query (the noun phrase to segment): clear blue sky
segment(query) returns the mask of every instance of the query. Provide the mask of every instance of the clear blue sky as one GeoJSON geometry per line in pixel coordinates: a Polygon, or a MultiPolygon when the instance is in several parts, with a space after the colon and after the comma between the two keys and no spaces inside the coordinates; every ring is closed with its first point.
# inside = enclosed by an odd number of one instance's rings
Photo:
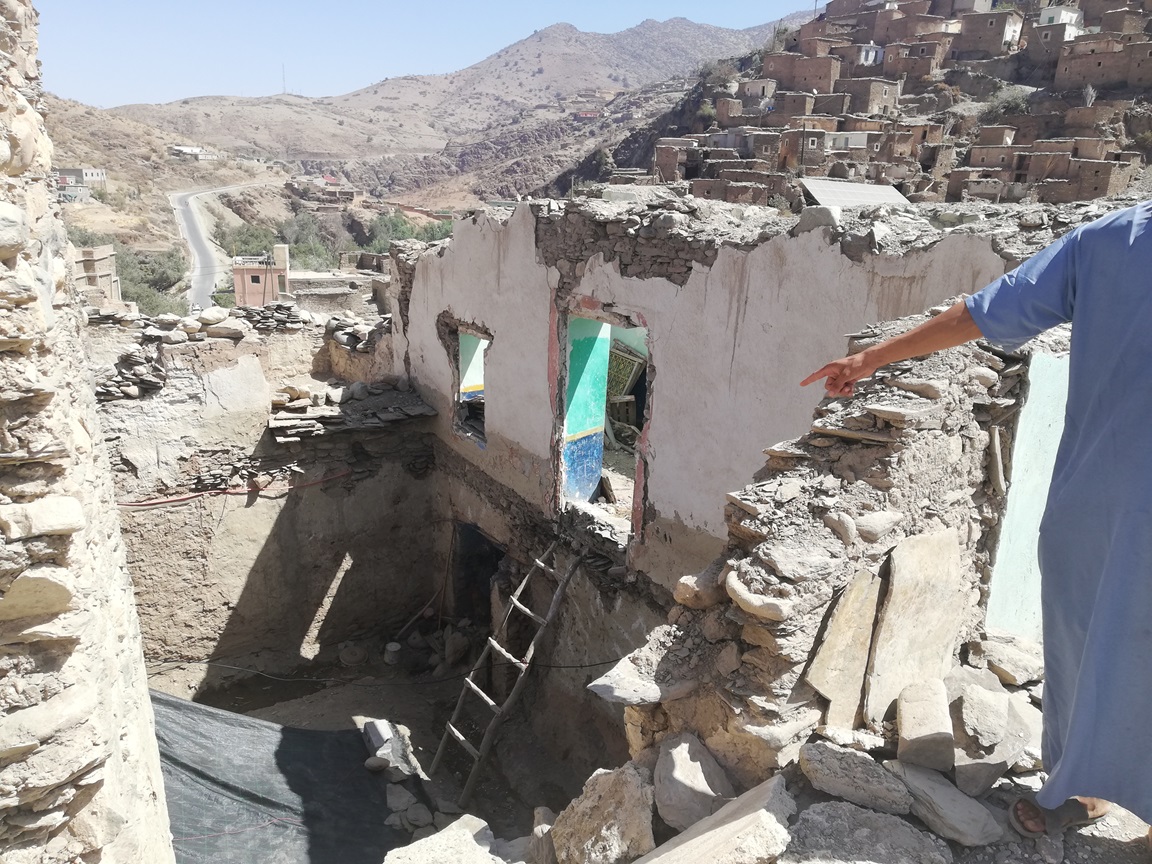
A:
{"type": "Polygon", "coordinates": [[[549,0],[300,0],[35,0],[41,14],[40,47],[46,89],[58,95],[101,107],[137,102],[165,102],[196,95],[266,95],[281,92],[281,66],[285,65],[288,90],[310,96],[336,95],[358,89],[386,77],[448,72],[463,68],[551,24],[566,22],[586,31],[616,32],[646,20],[680,17],[724,27],[743,28],[764,24],[808,6],[803,0],[767,0],[761,3],[707,2],[700,0],[573,0],[564,4],[549,0]]]}

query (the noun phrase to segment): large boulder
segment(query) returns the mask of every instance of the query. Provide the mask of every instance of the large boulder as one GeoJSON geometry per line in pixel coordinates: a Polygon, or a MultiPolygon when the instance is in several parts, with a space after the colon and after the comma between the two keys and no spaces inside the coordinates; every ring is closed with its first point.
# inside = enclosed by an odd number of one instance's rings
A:
{"type": "Polygon", "coordinates": [[[660,745],[660,752],[654,773],[655,801],[660,816],[668,825],[679,830],[684,830],[712,813],[716,798],[733,798],[735,791],[723,769],[700,740],[689,732],[663,739],[660,745]]]}
{"type": "Polygon", "coordinates": [[[597,771],[586,781],[582,794],[558,815],[550,833],[552,838],[558,864],[625,864],[653,850],[655,845],[652,827],[654,793],[649,772],[630,762],[618,769],[597,771]]]}

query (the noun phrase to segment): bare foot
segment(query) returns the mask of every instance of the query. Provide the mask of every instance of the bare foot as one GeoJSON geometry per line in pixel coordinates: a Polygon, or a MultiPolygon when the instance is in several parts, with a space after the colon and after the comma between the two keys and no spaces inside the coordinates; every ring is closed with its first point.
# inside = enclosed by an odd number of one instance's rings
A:
{"type": "MultiPolygon", "coordinates": [[[[1045,813],[1039,806],[1030,801],[1020,800],[1014,804],[1017,819],[1028,831],[1038,833],[1045,833],[1047,829],[1045,813]]],[[[1094,819],[1106,815],[1111,809],[1111,803],[1098,798],[1079,797],[1075,799],[1085,806],[1088,817],[1094,819]]],[[[1149,842],[1152,847],[1152,828],[1149,832],[1149,842]]]]}

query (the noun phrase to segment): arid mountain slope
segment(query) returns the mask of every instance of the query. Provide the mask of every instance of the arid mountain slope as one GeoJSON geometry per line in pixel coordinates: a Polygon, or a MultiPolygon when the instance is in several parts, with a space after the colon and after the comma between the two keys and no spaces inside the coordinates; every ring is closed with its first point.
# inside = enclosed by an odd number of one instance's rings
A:
{"type": "Polygon", "coordinates": [[[636,88],[692,71],[702,63],[756,49],[772,34],[775,23],[738,31],[676,19],[660,22],[651,20],[616,34],[586,33],[564,23],[543,29],[470,67],[452,74],[388,79],[347,95],[314,99],[290,95],[259,98],[199,97],[161,105],[128,105],[111,112],[198,142],[240,153],[286,159],[370,159],[396,155],[439,152],[448,143],[469,142],[485,137],[485,131],[511,123],[551,122],[565,117],[571,108],[564,101],[582,91],[597,90],[615,91],[636,88]]]}

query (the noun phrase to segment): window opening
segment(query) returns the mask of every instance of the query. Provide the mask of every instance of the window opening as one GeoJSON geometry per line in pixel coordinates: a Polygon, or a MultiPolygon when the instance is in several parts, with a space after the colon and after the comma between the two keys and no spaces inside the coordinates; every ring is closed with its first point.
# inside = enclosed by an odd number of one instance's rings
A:
{"type": "Polygon", "coordinates": [[[481,442],[485,441],[485,385],[484,366],[485,356],[492,340],[460,329],[457,340],[457,357],[459,381],[457,400],[456,429],[464,435],[475,438],[481,442]]]}
{"type": "Polygon", "coordinates": [[[570,317],[568,331],[569,359],[564,421],[563,474],[563,495],[569,501],[595,504],[631,528],[637,469],[639,441],[645,420],[648,396],[648,364],[647,329],[640,327],[620,327],[590,319],[570,317]]]}
{"type": "Polygon", "coordinates": [[[252,284],[260,284],[261,279],[259,275],[251,275],[250,280],[252,284]]]}

